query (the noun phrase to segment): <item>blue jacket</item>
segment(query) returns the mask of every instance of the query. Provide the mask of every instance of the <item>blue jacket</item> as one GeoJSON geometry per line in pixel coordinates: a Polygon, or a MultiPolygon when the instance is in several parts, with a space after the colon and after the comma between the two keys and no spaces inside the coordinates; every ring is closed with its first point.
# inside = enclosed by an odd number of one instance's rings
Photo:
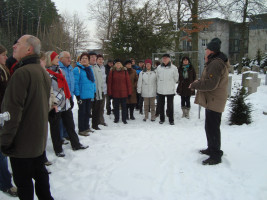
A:
{"type": "Polygon", "coordinates": [[[142,70],[142,68],[138,66],[134,65],[132,65],[132,67],[135,71],[136,70],[137,75],[139,75],[139,74],[142,70]]]}
{"type": "Polygon", "coordinates": [[[65,72],[65,77],[69,87],[71,94],[72,97],[74,94],[75,85],[75,81],[74,77],[73,70],[72,66],[70,65],[66,67],[63,63],[59,61],[59,65],[61,69],[65,72]]]}
{"type": "MultiPolygon", "coordinates": [[[[79,63],[77,61],[77,65],[73,70],[75,81],[75,88],[74,93],[76,96],[80,96],[81,99],[93,99],[95,96],[96,91],[96,87],[95,83],[88,79],[87,76],[86,71],[82,69],[86,68],[85,67],[79,63]],[[81,68],[77,67],[80,66],[81,68]]],[[[92,70],[92,66],[89,66],[91,70],[92,70]]],[[[93,71],[92,72],[93,74],[93,71]]]]}

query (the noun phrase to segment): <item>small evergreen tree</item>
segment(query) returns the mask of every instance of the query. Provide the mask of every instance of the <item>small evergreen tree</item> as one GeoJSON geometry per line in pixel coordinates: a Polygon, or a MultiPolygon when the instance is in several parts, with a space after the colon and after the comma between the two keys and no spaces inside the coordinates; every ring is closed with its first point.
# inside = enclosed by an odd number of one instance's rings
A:
{"type": "Polygon", "coordinates": [[[262,54],[261,49],[258,49],[256,55],[257,64],[260,66],[262,58],[262,54]]]}
{"type": "Polygon", "coordinates": [[[236,94],[232,99],[230,105],[231,110],[230,113],[230,117],[229,122],[230,120],[230,125],[236,125],[249,124],[252,122],[251,115],[252,110],[252,106],[250,103],[246,103],[245,101],[247,96],[248,96],[246,89],[244,87],[240,88],[242,89],[238,88],[236,94]]]}

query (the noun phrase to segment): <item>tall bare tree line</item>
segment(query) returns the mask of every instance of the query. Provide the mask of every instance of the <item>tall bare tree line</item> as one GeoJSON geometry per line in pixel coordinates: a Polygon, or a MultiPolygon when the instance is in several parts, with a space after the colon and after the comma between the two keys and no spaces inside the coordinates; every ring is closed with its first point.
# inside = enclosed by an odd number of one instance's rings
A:
{"type": "Polygon", "coordinates": [[[63,50],[70,51],[72,55],[77,56],[77,51],[86,47],[89,40],[88,38],[89,32],[85,26],[84,22],[80,19],[77,13],[73,13],[72,15],[68,15],[60,16],[57,11],[54,3],[50,0],[37,0],[33,1],[29,0],[0,0],[0,43],[7,47],[11,55],[14,41],[24,34],[31,34],[37,36],[42,41],[42,50],[44,51],[53,50],[58,52],[63,50]]]}

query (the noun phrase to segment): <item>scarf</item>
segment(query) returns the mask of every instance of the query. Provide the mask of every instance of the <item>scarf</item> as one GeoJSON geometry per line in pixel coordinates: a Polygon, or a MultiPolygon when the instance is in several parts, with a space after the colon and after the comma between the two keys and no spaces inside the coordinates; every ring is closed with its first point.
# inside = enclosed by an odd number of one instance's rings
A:
{"type": "Polygon", "coordinates": [[[191,65],[183,65],[183,75],[184,79],[187,79],[188,77],[188,70],[190,66],[191,65]]]}
{"type": "Polygon", "coordinates": [[[12,76],[14,72],[19,68],[25,66],[23,65],[34,64],[38,64],[40,63],[40,59],[38,55],[34,54],[29,56],[28,56],[24,58],[22,58],[22,60],[18,62],[18,61],[13,64],[10,69],[10,73],[12,76]]]}
{"type": "Polygon", "coordinates": [[[94,75],[91,68],[90,69],[90,65],[89,67],[85,67],[83,68],[78,64],[77,66],[81,69],[85,71],[88,79],[94,83],[95,81],[94,75]]]}
{"type": "Polygon", "coordinates": [[[49,72],[48,73],[56,77],[57,78],[58,88],[63,88],[66,99],[70,99],[71,95],[67,82],[60,69],[59,68],[59,73],[57,73],[49,69],[45,69],[49,72]]]}

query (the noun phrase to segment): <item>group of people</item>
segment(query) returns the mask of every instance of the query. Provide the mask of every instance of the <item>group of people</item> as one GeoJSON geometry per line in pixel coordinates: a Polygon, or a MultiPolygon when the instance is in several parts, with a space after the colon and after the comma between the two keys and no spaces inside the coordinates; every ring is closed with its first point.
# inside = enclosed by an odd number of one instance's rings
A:
{"type": "Polygon", "coordinates": [[[66,50],[58,54],[54,51],[41,52],[41,41],[33,35],[25,35],[16,41],[13,47],[13,56],[7,59],[7,50],[0,44],[0,94],[1,112],[9,112],[11,117],[1,129],[0,134],[0,189],[13,196],[17,196],[21,199],[33,199],[33,183],[31,179],[35,179],[35,188],[38,199],[53,200],[50,190],[48,173],[45,165],[51,165],[46,156],[46,147],[48,128],[48,121],[50,125],[50,133],[55,154],[59,157],[65,157],[62,145],[70,143],[74,151],[86,149],[90,146],[81,144],[78,135],[87,137],[93,132],[100,129],[99,125],[107,126],[104,117],[104,111],[106,106],[107,115],[114,114],[114,123],[120,123],[120,110],[123,124],[127,124],[127,120],[135,120],[134,111],[137,107],[142,115],[144,109],[144,123],[149,119],[149,111],[151,114],[150,119],[153,123],[158,115],[160,119],[158,123],[163,124],[165,120],[165,101],[167,97],[167,108],[166,113],[170,125],[174,125],[174,97],[177,92],[181,97],[182,116],[189,119],[190,99],[197,89],[196,103],[206,108],[206,117],[205,126],[208,148],[199,152],[211,156],[203,161],[203,165],[212,165],[220,163],[223,152],[221,151],[220,130],[221,114],[224,109],[227,97],[227,84],[228,80],[227,57],[220,51],[221,41],[216,37],[208,44],[205,57],[206,65],[200,80],[196,80],[196,74],[189,57],[183,57],[178,68],[172,64],[170,54],[163,54],[161,63],[152,66],[152,59],[139,62],[139,66],[135,66],[135,59],[130,59],[123,62],[119,59],[109,60],[104,66],[104,57],[94,52],[83,52],[78,58],[73,68],[71,64],[71,55],[66,50]],[[72,110],[74,106],[74,96],[76,97],[78,108],[78,133],[76,133],[72,110]],[[18,189],[11,184],[11,176],[8,170],[6,155],[10,158],[14,181],[18,189]],[[90,128],[90,117],[92,119],[90,128]]]}

